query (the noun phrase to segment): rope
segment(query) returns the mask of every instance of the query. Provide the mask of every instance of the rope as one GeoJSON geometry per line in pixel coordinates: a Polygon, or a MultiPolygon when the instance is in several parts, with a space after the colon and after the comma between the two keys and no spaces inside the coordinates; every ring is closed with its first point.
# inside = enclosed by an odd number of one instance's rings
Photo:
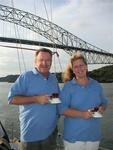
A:
{"type": "MultiPolygon", "coordinates": [[[[18,56],[19,71],[20,70],[20,74],[23,71],[21,70],[21,61],[20,61],[20,55],[19,55],[19,51],[17,46],[17,56],[18,56]]],[[[17,26],[14,24],[14,31],[15,31],[15,35],[16,37],[21,37],[19,36],[18,26],[17,26]],[[17,29],[17,32],[16,29],[17,29]],[[16,27],[17,27],[17,28],[16,27]],[[18,35],[17,34],[18,34],[18,35]]],[[[21,49],[21,55],[22,55],[23,65],[24,65],[24,70],[26,71],[26,65],[25,65],[24,55],[22,49],[21,49]]],[[[14,9],[14,3],[13,0],[11,0],[11,4],[14,9]]],[[[21,47],[21,41],[19,41],[20,42],[20,47],[21,47]]],[[[14,14],[13,14],[13,17],[14,17],[14,14]]]]}
{"type": "Polygon", "coordinates": [[[49,18],[46,6],[45,1],[46,0],[43,0],[43,2],[46,13],[48,21],[49,21],[49,18]]]}
{"type": "Polygon", "coordinates": [[[23,47],[19,48],[21,47],[13,46],[5,46],[7,45],[3,46],[5,45],[0,45],[0,47],[2,47],[12,48],[16,49],[14,48],[22,49],[30,51],[38,51],[35,49],[23,47]]]}
{"type": "MultiPolygon", "coordinates": [[[[63,71],[62,68],[61,62],[60,61],[58,52],[56,47],[54,45],[53,47],[53,53],[56,54],[57,58],[58,58],[58,62],[60,67],[61,73],[63,71]]],[[[53,32],[52,23],[53,19],[52,15],[53,17],[52,12],[52,0],[50,0],[50,10],[51,14],[50,12],[51,16],[51,22],[50,26],[51,30],[51,34],[53,37],[53,32]]],[[[53,59],[55,60],[53,60],[54,66],[54,70],[56,76],[56,71],[57,73],[56,68],[56,59],[55,54],[53,59]]],[[[49,21],[49,18],[46,5],[45,2],[45,0],[43,0],[44,6],[46,13],[48,21],[49,21]]],[[[56,44],[52,39],[52,41],[54,44],[55,45],[56,44]]],[[[51,41],[51,39],[49,40],[51,41]]]]}

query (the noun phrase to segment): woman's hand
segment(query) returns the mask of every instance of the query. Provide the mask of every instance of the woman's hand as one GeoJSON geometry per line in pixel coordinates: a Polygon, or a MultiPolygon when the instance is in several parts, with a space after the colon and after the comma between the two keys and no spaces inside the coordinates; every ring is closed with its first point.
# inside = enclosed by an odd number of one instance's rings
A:
{"type": "Polygon", "coordinates": [[[82,112],[82,117],[86,119],[92,118],[92,112],[90,111],[85,111],[87,112],[82,112]]]}
{"type": "Polygon", "coordinates": [[[106,107],[101,105],[101,107],[100,105],[98,111],[102,114],[103,114],[106,108],[106,107]]]}

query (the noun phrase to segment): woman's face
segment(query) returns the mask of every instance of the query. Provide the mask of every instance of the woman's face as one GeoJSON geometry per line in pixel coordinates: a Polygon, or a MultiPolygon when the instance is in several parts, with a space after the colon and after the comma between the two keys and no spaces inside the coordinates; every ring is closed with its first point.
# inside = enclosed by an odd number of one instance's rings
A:
{"type": "Polygon", "coordinates": [[[74,61],[73,62],[72,66],[73,64],[72,68],[73,66],[73,73],[75,74],[76,78],[83,78],[87,76],[87,66],[82,59],[79,59],[74,61]]]}

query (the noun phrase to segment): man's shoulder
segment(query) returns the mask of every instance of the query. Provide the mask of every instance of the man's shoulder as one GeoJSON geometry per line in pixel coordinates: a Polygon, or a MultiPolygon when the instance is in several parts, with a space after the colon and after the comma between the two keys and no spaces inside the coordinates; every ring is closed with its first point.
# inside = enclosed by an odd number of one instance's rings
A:
{"type": "Polygon", "coordinates": [[[52,77],[56,78],[56,75],[53,73],[49,72],[49,75],[52,77]]]}
{"type": "Polygon", "coordinates": [[[54,80],[58,82],[56,75],[53,73],[49,73],[50,79],[54,80]]]}
{"type": "Polygon", "coordinates": [[[17,78],[20,79],[24,79],[29,77],[33,75],[33,71],[31,69],[30,71],[26,71],[20,74],[21,75],[17,78]]]}
{"type": "Polygon", "coordinates": [[[33,71],[34,70],[29,70],[24,72],[20,75],[22,76],[26,76],[29,75],[34,74],[33,71]]]}

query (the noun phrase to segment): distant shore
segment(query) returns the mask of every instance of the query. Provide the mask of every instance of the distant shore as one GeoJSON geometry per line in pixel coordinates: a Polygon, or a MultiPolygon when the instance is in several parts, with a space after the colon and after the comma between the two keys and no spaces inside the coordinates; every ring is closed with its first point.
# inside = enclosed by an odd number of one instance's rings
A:
{"type": "MultiPolygon", "coordinates": [[[[106,66],[95,70],[91,71],[88,73],[91,78],[95,79],[100,82],[103,83],[109,83],[113,82],[113,65],[109,65],[111,66],[106,66]]],[[[2,77],[0,78],[0,82],[12,82],[10,83],[14,82],[15,82],[15,81],[18,77],[20,75],[17,74],[15,75],[8,75],[4,77],[2,77]]],[[[63,73],[59,72],[57,73],[55,73],[57,78],[60,84],[61,83],[63,82],[62,75],[63,77],[63,73]]]]}

